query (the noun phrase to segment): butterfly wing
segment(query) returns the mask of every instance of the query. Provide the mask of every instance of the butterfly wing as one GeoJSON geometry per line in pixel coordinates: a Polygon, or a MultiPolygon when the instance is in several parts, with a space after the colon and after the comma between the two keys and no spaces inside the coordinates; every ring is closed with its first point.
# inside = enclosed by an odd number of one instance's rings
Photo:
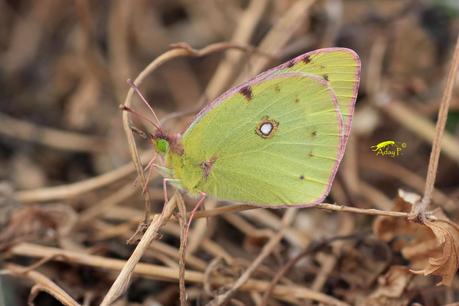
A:
{"type": "Polygon", "coordinates": [[[316,75],[323,78],[328,81],[335,94],[343,118],[344,128],[343,130],[345,143],[350,132],[352,117],[357,96],[360,78],[361,63],[359,57],[353,50],[345,48],[325,48],[306,53],[295,58],[281,65],[267,71],[266,75],[275,73],[296,72],[301,72],[316,75]]]}
{"type": "MultiPolygon", "coordinates": [[[[260,80],[275,74],[281,74],[291,72],[299,72],[319,77],[327,81],[334,92],[343,118],[344,127],[343,132],[342,154],[344,150],[350,131],[355,102],[357,97],[360,79],[361,63],[358,55],[355,51],[345,48],[325,48],[309,52],[292,59],[287,62],[266,71],[257,76],[254,80],[260,80]]],[[[211,109],[226,100],[234,91],[229,90],[200,112],[194,121],[196,122],[211,109]]]]}
{"type": "Polygon", "coordinates": [[[183,153],[170,158],[170,165],[173,169],[175,178],[180,179],[182,186],[192,193],[200,191],[221,200],[239,201],[256,205],[276,207],[287,206],[304,206],[322,201],[328,193],[333,179],[342,156],[343,128],[343,120],[334,91],[325,79],[300,72],[287,72],[267,75],[257,78],[229,91],[195,120],[182,137],[183,153]]]}

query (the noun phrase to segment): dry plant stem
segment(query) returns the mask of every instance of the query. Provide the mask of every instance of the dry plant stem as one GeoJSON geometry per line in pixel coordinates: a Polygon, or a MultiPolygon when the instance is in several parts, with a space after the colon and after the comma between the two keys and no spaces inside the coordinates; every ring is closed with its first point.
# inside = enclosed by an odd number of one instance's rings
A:
{"type": "MultiPolygon", "coordinates": [[[[437,162],[434,171],[430,174],[435,176],[440,150],[441,148],[447,156],[459,163],[459,142],[448,134],[443,135],[444,127],[444,122],[441,131],[441,138],[439,134],[439,127],[441,124],[441,111],[445,112],[445,118],[443,118],[446,122],[447,112],[451,97],[451,92],[455,74],[452,74],[455,64],[455,59],[453,59],[453,64],[448,77],[448,81],[439,110],[439,119],[437,122],[437,127],[435,132],[432,123],[424,118],[421,114],[416,114],[413,110],[408,108],[402,103],[394,101],[384,106],[384,110],[403,125],[410,129],[428,141],[433,141],[432,149],[429,166],[434,166],[432,158],[436,157],[437,162]],[[448,98],[448,86],[451,86],[448,98]],[[434,147],[439,151],[434,154],[434,147]],[[444,107],[442,110],[442,104],[444,107]]],[[[381,90],[381,79],[384,56],[387,48],[387,40],[383,37],[378,37],[371,51],[370,61],[367,80],[372,80],[367,82],[367,90],[377,101],[378,97],[377,95],[381,90]]],[[[432,195],[434,182],[432,182],[430,196],[432,195]]],[[[426,180],[425,189],[426,194],[428,184],[426,180]]],[[[455,52],[455,57],[457,57],[457,52],[455,52]]],[[[433,181],[436,179],[433,176],[433,181]]],[[[428,171],[428,177],[430,172],[428,171]]]]}
{"type": "MultiPolygon", "coordinates": [[[[231,41],[234,43],[245,45],[249,43],[253,32],[264,12],[268,3],[268,0],[252,0],[238,22],[238,26],[234,32],[231,41]]],[[[235,72],[243,57],[243,53],[227,53],[223,61],[221,61],[206,89],[205,96],[211,99],[215,98],[220,93],[228,86],[230,81],[233,77],[235,72]]]]}
{"type": "MultiPolygon", "coordinates": [[[[425,183],[425,179],[413,172],[392,161],[381,159],[375,160],[374,154],[373,156],[367,155],[360,158],[360,166],[365,169],[370,169],[386,176],[391,177],[407,185],[420,193],[423,191],[425,183]]],[[[432,194],[435,204],[441,206],[445,209],[450,211],[456,209],[456,205],[453,199],[448,196],[440,190],[434,189],[432,194]]]]}
{"type": "MultiPolygon", "coordinates": [[[[206,239],[202,240],[200,247],[209,254],[215,257],[222,257],[228,264],[232,264],[233,259],[225,250],[225,249],[215,242],[210,239],[206,238],[206,239]]],[[[176,224],[170,222],[164,226],[163,230],[165,234],[168,234],[176,237],[180,237],[180,233],[181,231],[180,227],[176,224]]],[[[186,259],[189,260],[194,255],[190,254],[187,254],[186,259]]]]}
{"type": "Polygon", "coordinates": [[[108,26],[107,31],[108,57],[110,61],[107,66],[110,67],[110,74],[117,96],[117,101],[121,101],[124,94],[124,82],[131,74],[133,64],[132,64],[130,55],[129,34],[130,21],[133,17],[132,10],[134,6],[130,5],[128,1],[115,1],[108,12],[108,26]]]}
{"type": "MultiPolygon", "coordinates": [[[[8,273],[12,275],[26,278],[30,280],[35,283],[34,288],[31,293],[31,298],[36,295],[39,291],[44,291],[51,295],[59,301],[64,305],[69,306],[79,306],[80,304],[75,301],[72,297],[56,284],[48,278],[42,274],[36,271],[30,271],[25,267],[20,266],[13,264],[8,264],[4,267],[8,273]]],[[[30,303],[30,297],[29,300],[30,303]]]]}
{"type": "Polygon", "coordinates": [[[361,181],[359,185],[360,187],[360,193],[362,197],[368,201],[368,202],[373,204],[373,206],[384,211],[391,209],[393,206],[393,202],[379,189],[370,185],[363,181],[361,181]]]}
{"type": "Polygon", "coordinates": [[[92,206],[81,213],[78,222],[81,226],[93,220],[110,208],[119,204],[135,194],[136,190],[129,184],[124,186],[120,189],[114,192],[106,198],[101,200],[97,205],[92,206]]]}
{"type": "Polygon", "coordinates": [[[270,284],[263,296],[263,301],[258,305],[263,306],[268,305],[269,298],[276,285],[285,274],[294,266],[298,263],[298,261],[304,257],[309,255],[309,254],[317,252],[331,243],[337,240],[348,239],[352,239],[356,237],[355,235],[348,235],[344,236],[338,236],[330,238],[318,243],[314,244],[310,244],[310,246],[290,260],[278,271],[270,283],[270,284]]]}
{"type": "MultiPolygon", "coordinates": [[[[98,269],[104,269],[114,271],[119,271],[124,267],[126,262],[122,260],[107,258],[74,251],[66,250],[26,243],[22,243],[13,247],[10,251],[11,254],[21,256],[54,258],[52,260],[63,261],[88,266],[98,269]]],[[[348,305],[328,295],[302,287],[289,285],[290,286],[278,285],[273,291],[272,295],[281,300],[288,300],[292,298],[307,299],[327,304],[343,306],[348,305]]],[[[135,267],[133,272],[141,276],[154,279],[166,281],[177,281],[179,272],[178,269],[173,269],[162,266],[142,263],[138,263],[135,267]]],[[[251,279],[239,289],[248,292],[254,291],[259,292],[265,292],[269,285],[266,281],[251,279]]],[[[202,284],[205,278],[203,273],[188,270],[185,274],[185,280],[189,282],[202,284]]],[[[212,279],[212,284],[216,286],[222,286],[232,282],[232,279],[225,277],[216,277],[212,279]]]]}
{"type": "Polygon", "coordinates": [[[385,36],[379,34],[376,38],[374,43],[371,48],[370,56],[369,61],[367,67],[367,76],[365,84],[366,84],[366,90],[372,98],[376,97],[378,93],[382,87],[382,73],[384,58],[387,48],[387,40],[385,36]]]}
{"type": "Polygon", "coordinates": [[[104,148],[104,140],[74,132],[59,130],[41,126],[11,117],[0,113],[0,133],[10,137],[23,140],[41,144],[53,148],[67,151],[80,152],[101,152],[104,148]]]}
{"type": "MultiPolygon", "coordinates": [[[[159,254],[166,256],[175,262],[175,263],[180,260],[179,250],[176,248],[160,241],[161,240],[156,240],[151,243],[149,250],[149,253],[151,253],[151,256],[159,254]]],[[[204,271],[207,266],[207,262],[197,257],[190,255],[192,256],[186,256],[186,263],[191,267],[199,271],[199,270],[204,271]]],[[[126,236],[130,234],[127,233],[126,236]]]]}
{"type": "MultiPolygon", "coordinates": [[[[92,191],[109,185],[134,173],[134,168],[131,164],[127,164],[119,168],[104,174],[83,181],[70,184],[53,187],[42,188],[33,190],[29,190],[19,191],[14,194],[15,199],[22,203],[32,203],[70,199],[76,197],[84,193],[92,191]]],[[[142,163],[148,159],[146,155],[142,157],[142,163]]]]}
{"type": "Polygon", "coordinates": [[[176,206],[177,195],[174,195],[165,205],[161,214],[155,216],[145,232],[142,238],[121,271],[100,305],[105,306],[111,305],[124,291],[127,288],[129,280],[136,265],[140,260],[145,251],[156,237],[160,228],[171,216],[176,206]]]}
{"type": "MultiPolygon", "coordinates": [[[[186,255],[187,257],[193,254],[198,249],[203,245],[203,241],[208,237],[212,237],[214,231],[214,227],[209,226],[209,219],[204,220],[197,220],[193,222],[193,226],[189,228],[190,233],[189,234],[189,239],[187,240],[186,255]]],[[[206,198],[202,204],[199,210],[203,210],[213,208],[217,205],[217,200],[210,200],[206,198]]]]}
{"type": "Polygon", "coordinates": [[[204,291],[208,296],[212,296],[214,295],[212,291],[211,284],[211,280],[210,282],[212,272],[219,266],[222,261],[222,257],[216,257],[212,259],[208,265],[205,270],[204,276],[204,280],[203,285],[204,291]]]}
{"type": "Polygon", "coordinates": [[[257,209],[259,207],[256,207],[244,204],[235,204],[231,205],[227,205],[219,207],[212,209],[201,211],[197,211],[194,216],[194,219],[201,218],[205,218],[218,216],[222,214],[232,213],[241,211],[257,209]]]}
{"type": "MultiPolygon", "coordinates": [[[[271,231],[277,231],[281,224],[281,218],[276,215],[272,209],[262,209],[264,210],[250,211],[246,211],[241,213],[244,219],[248,219],[250,223],[260,224],[262,227],[271,231]]],[[[302,249],[308,245],[310,241],[309,235],[305,233],[300,230],[293,227],[286,228],[286,231],[284,237],[285,241],[291,245],[302,249]]]]}
{"type": "Polygon", "coordinates": [[[437,120],[435,136],[433,140],[432,149],[430,157],[424,193],[421,203],[421,209],[426,209],[430,203],[434,187],[438,165],[441,149],[441,144],[447,119],[450,102],[459,64],[459,36],[458,36],[453,56],[452,64],[449,72],[445,89],[443,93],[437,120]]]}
{"type": "Polygon", "coordinates": [[[359,163],[358,150],[358,139],[355,135],[351,135],[348,140],[346,151],[346,154],[344,155],[341,175],[343,178],[343,183],[347,188],[352,196],[351,198],[355,198],[357,196],[362,192],[360,187],[361,181],[359,177],[358,167],[359,163]]]}
{"type": "Polygon", "coordinates": [[[181,196],[178,198],[177,205],[179,212],[180,239],[179,260],[179,285],[180,305],[183,306],[187,305],[186,299],[185,278],[185,264],[186,244],[187,246],[186,239],[187,239],[186,234],[186,209],[185,204],[181,196]]]}
{"type": "MultiPolygon", "coordinates": [[[[322,259],[320,259],[321,264],[320,270],[316,274],[310,288],[315,291],[320,292],[322,291],[330,276],[334,271],[340,257],[341,251],[345,242],[341,240],[335,243],[332,247],[332,254],[321,254],[322,259]]],[[[347,214],[342,214],[338,216],[338,220],[339,226],[336,231],[337,233],[341,233],[341,236],[350,235],[354,232],[355,228],[355,223],[354,225],[355,218],[347,214]]],[[[367,233],[363,232],[359,232],[364,238],[370,231],[367,233]]],[[[310,302],[309,304],[304,306],[309,306],[310,302]]]]}
{"type": "MultiPolygon", "coordinates": [[[[367,209],[327,203],[321,203],[309,208],[309,209],[316,208],[326,210],[343,212],[367,215],[407,218],[409,214],[404,212],[390,211],[386,211],[375,209],[367,209]]],[[[255,207],[247,205],[235,204],[204,211],[196,212],[194,219],[201,218],[205,218],[217,216],[224,214],[237,212],[258,209],[261,207],[255,207]]],[[[118,207],[112,211],[107,213],[109,217],[124,220],[129,220],[131,221],[137,218],[141,211],[118,207]],[[112,213],[116,212],[116,214],[112,213]]],[[[106,239],[110,236],[103,236],[106,239]]],[[[124,231],[123,227],[122,231],[124,231]]]]}
{"type": "MultiPolygon", "coordinates": [[[[383,103],[383,111],[397,121],[404,127],[415,133],[421,138],[428,142],[432,142],[435,136],[435,126],[421,114],[413,109],[408,107],[402,102],[395,100],[393,100],[388,103],[383,103]]],[[[444,154],[450,158],[458,164],[459,164],[459,140],[449,133],[444,133],[441,143],[441,148],[444,154]]]]}
{"type": "Polygon", "coordinates": [[[105,82],[105,77],[110,74],[103,60],[102,50],[97,43],[97,38],[95,21],[97,20],[95,14],[88,1],[82,0],[74,1],[75,11],[78,17],[77,19],[84,34],[85,40],[85,47],[83,54],[89,70],[94,77],[101,83],[105,82]]]}
{"type": "MultiPolygon", "coordinates": [[[[325,210],[345,212],[352,213],[377,216],[402,217],[407,217],[409,213],[402,212],[390,211],[386,211],[375,209],[366,209],[353,207],[349,206],[325,203],[321,203],[316,205],[310,208],[317,208],[325,210]]],[[[209,210],[198,212],[195,214],[194,218],[199,218],[210,217],[220,215],[226,213],[231,213],[235,212],[255,209],[260,208],[242,204],[236,204],[229,206],[225,206],[209,210]]]]}
{"type": "Polygon", "coordinates": [[[402,212],[390,211],[386,211],[375,209],[365,209],[347,206],[338,205],[334,204],[322,203],[315,206],[314,207],[321,209],[335,211],[339,211],[353,213],[368,215],[379,216],[402,217],[407,217],[409,213],[402,212]]]}
{"type": "Polygon", "coordinates": [[[268,238],[274,234],[272,230],[264,228],[259,229],[246,220],[240,216],[236,214],[226,214],[222,216],[223,219],[241,232],[248,237],[259,238],[268,238]]]}
{"type": "Polygon", "coordinates": [[[26,267],[19,267],[19,265],[15,271],[15,272],[19,274],[24,274],[30,271],[35,270],[42,266],[50,261],[57,259],[56,256],[61,256],[59,255],[54,255],[51,257],[44,257],[39,260],[36,262],[26,267]]]}
{"type": "MultiPolygon", "coordinates": [[[[296,30],[302,23],[308,10],[317,1],[313,0],[302,0],[294,2],[284,14],[279,18],[270,31],[263,39],[258,48],[259,49],[270,54],[278,55],[286,45],[296,30]]],[[[251,75],[255,75],[263,70],[269,62],[270,58],[256,56],[252,56],[249,60],[251,64],[251,75]]],[[[240,83],[247,78],[247,74],[244,72],[239,75],[236,83],[240,83]]]]}
{"type": "MultiPolygon", "coordinates": [[[[222,43],[218,43],[210,45],[200,50],[195,50],[183,43],[181,44],[175,45],[175,48],[164,53],[151,62],[135,79],[133,83],[138,87],[147,76],[152,73],[163,64],[175,58],[188,56],[199,57],[215,52],[217,52],[231,48],[239,49],[243,49],[245,48],[234,44],[222,43]]],[[[146,180],[140,160],[138,151],[132,131],[129,122],[129,116],[128,112],[122,112],[123,127],[127,138],[131,156],[140,180],[140,186],[146,186],[146,180]]],[[[144,223],[147,225],[150,213],[150,196],[148,192],[145,192],[145,212],[144,223]]],[[[123,105],[129,108],[132,108],[132,99],[134,92],[133,88],[131,87],[128,92],[123,105]]]]}
{"type": "MultiPolygon", "coordinates": [[[[171,41],[176,41],[176,35],[184,30],[180,28],[174,28],[171,33],[169,26],[164,24],[158,11],[152,9],[152,1],[141,1],[141,5],[133,5],[133,15],[136,17],[132,19],[131,28],[131,33],[135,36],[134,40],[131,38],[140,49],[147,50],[148,53],[157,54],[164,52],[168,47],[171,41]]],[[[193,71],[189,62],[184,59],[177,59],[161,69],[161,78],[164,82],[165,88],[170,94],[178,109],[188,108],[191,101],[198,101],[200,93],[200,85],[193,71]]],[[[190,15],[188,20],[192,22],[194,16],[190,15]]],[[[191,26],[187,23],[184,27],[191,26]]]]}
{"type": "Polygon", "coordinates": [[[228,291],[214,298],[208,305],[222,305],[228,302],[232,296],[243,284],[247,282],[252,274],[258,267],[271,253],[276,246],[281,240],[284,235],[286,229],[293,220],[297,209],[287,209],[284,215],[281,226],[279,230],[269,241],[263,248],[261,252],[257,257],[245,271],[228,291]]]}

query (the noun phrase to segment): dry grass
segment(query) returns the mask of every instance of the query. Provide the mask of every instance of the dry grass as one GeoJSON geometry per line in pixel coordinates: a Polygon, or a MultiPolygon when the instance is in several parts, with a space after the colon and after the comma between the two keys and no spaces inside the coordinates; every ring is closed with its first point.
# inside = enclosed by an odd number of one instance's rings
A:
{"type": "Polygon", "coordinates": [[[0,283],[0,305],[22,305],[28,302],[37,305],[178,305],[412,305],[447,305],[459,301],[459,282],[455,276],[459,263],[459,154],[459,92],[456,79],[459,60],[459,9],[453,2],[389,1],[195,1],[121,1],[103,2],[46,0],[38,2],[0,2],[1,45],[0,90],[0,245],[2,252],[0,283]],[[142,170],[153,154],[149,144],[132,134],[131,126],[150,128],[117,108],[122,104],[147,113],[125,81],[130,78],[142,89],[168,130],[182,131],[200,108],[229,87],[306,50],[338,45],[356,49],[363,61],[362,81],[352,132],[344,160],[327,202],[310,209],[282,210],[255,209],[246,205],[205,202],[206,209],[197,212],[186,244],[183,239],[185,223],[196,200],[176,193],[165,205],[159,174],[152,173],[146,193],[140,192],[147,179],[142,170]],[[402,155],[392,158],[375,155],[369,147],[388,139],[407,144],[402,155]],[[399,188],[418,194],[403,193],[397,198],[399,188]]]}

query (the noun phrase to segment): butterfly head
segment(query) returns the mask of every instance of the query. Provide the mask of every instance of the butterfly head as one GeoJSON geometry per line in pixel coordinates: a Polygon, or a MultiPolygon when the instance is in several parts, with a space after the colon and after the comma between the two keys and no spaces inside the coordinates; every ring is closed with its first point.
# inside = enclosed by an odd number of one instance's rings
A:
{"type": "Polygon", "coordinates": [[[180,143],[180,135],[178,134],[174,135],[173,133],[172,135],[164,133],[162,130],[158,130],[157,132],[151,135],[151,140],[153,144],[155,151],[160,154],[165,155],[171,151],[180,155],[184,152],[180,143]]]}

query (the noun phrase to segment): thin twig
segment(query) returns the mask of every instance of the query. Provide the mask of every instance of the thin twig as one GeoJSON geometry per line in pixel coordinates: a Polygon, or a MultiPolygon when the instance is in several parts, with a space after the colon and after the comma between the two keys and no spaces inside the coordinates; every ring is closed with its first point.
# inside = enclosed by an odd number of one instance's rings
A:
{"type": "MultiPolygon", "coordinates": [[[[303,0],[292,3],[282,16],[276,19],[276,23],[271,28],[260,43],[258,49],[262,50],[268,53],[276,56],[280,54],[282,50],[287,44],[295,32],[303,23],[308,11],[317,0],[303,0]]],[[[266,57],[251,56],[248,62],[251,64],[250,75],[255,75],[262,71],[269,63],[271,59],[266,57]]],[[[241,73],[238,77],[236,83],[240,83],[246,80],[247,76],[247,73],[241,73]]]]}
{"type": "Polygon", "coordinates": [[[157,237],[158,231],[163,224],[169,219],[176,206],[176,199],[177,195],[174,195],[164,207],[163,211],[160,215],[156,215],[148,227],[145,233],[121,271],[100,305],[105,306],[111,305],[123,292],[127,287],[130,277],[136,265],[140,260],[144,252],[150,245],[153,240],[157,237]]]}
{"type": "Polygon", "coordinates": [[[186,220],[187,222],[186,213],[186,208],[183,200],[180,196],[177,202],[177,204],[179,215],[180,237],[179,262],[179,285],[180,301],[180,305],[183,306],[187,305],[186,299],[185,278],[185,272],[186,268],[185,266],[186,244],[187,246],[186,239],[187,239],[186,234],[186,220]]]}
{"type": "Polygon", "coordinates": [[[326,239],[317,243],[311,243],[308,248],[307,248],[293,258],[279,270],[271,281],[270,285],[264,294],[262,302],[261,301],[260,306],[264,306],[268,305],[268,300],[274,289],[276,285],[279,281],[291,268],[297,264],[299,260],[308,255],[316,252],[322,249],[330,244],[335,241],[340,240],[349,239],[353,239],[357,236],[355,235],[337,236],[327,239],[326,239]]]}
{"type": "MultiPolygon", "coordinates": [[[[238,26],[233,32],[231,40],[233,43],[242,44],[248,44],[269,2],[265,0],[252,0],[247,8],[239,19],[238,26]]],[[[206,89],[204,96],[213,99],[225,89],[229,84],[241,62],[243,57],[243,53],[227,53],[224,58],[220,63],[206,89]]]]}
{"type": "MultiPolygon", "coordinates": [[[[33,299],[39,291],[44,291],[51,295],[64,305],[69,306],[77,306],[81,305],[77,302],[67,293],[55,283],[47,277],[40,273],[36,271],[30,270],[28,268],[13,264],[8,264],[4,267],[9,274],[26,278],[33,281],[36,284],[30,294],[29,301],[33,301],[33,299]]],[[[53,259],[57,259],[57,257],[63,257],[58,254],[53,254],[55,255],[47,258],[53,259]]]]}
{"type": "Polygon", "coordinates": [[[15,275],[16,274],[26,274],[31,271],[35,270],[49,262],[57,259],[59,258],[55,258],[63,255],[56,254],[55,253],[53,256],[49,257],[44,257],[40,259],[36,262],[28,266],[23,267],[18,266],[14,268],[15,275]]]}
{"type": "Polygon", "coordinates": [[[437,171],[441,148],[441,144],[443,137],[445,126],[447,120],[449,107],[459,64],[459,36],[458,36],[453,56],[452,63],[447,79],[445,90],[444,90],[438,114],[438,118],[436,126],[435,136],[433,140],[432,149],[430,157],[424,193],[420,206],[426,208],[430,203],[434,187],[437,171]]]}
{"type": "Polygon", "coordinates": [[[136,193],[136,189],[131,185],[127,184],[118,190],[115,191],[106,198],[100,200],[97,205],[91,206],[87,209],[80,213],[79,217],[78,222],[80,226],[86,225],[102,214],[109,209],[123,202],[127,199],[132,196],[136,193]]]}
{"type": "MultiPolygon", "coordinates": [[[[378,216],[383,216],[405,218],[409,216],[409,214],[405,212],[392,211],[388,211],[373,209],[358,208],[349,206],[326,203],[321,203],[308,208],[309,209],[316,208],[326,210],[342,212],[378,216]]],[[[262,208],[243,204],[232,204],[204,211],[196,212],[193,219],[213,217],[229,213],[240,212],[250,210],[260,209],[262,208]]],[[[115,210],[107,212],[107,217],[125,220],[126,219],[132,221],[137,220],[141,212],[139,210],[124,208],[118,208],[115,210]]]]}
{"type": "MultiPolygon", "coordinates": [[[[320,203],[322,204],[317,204],[309,208],[317,208],[325,210],[337,211],[367,215],[381,216],[398,217],[407,217],[408,213],[403,212],[389,211],[380,210],[376,209],[372,209],[358,208],[344,205],[340,205],[327,203],[320,203]]],[[[232,205],[224,206],[217,208],[199,212],[195,214],[194,218],[200,218],[216,216],[226,213],[231,213],[241,211],[256,209],[261,207],[256,207],[248,205],[242,204],[236,204],[232,205]]]]}
{"type": "MultiPolygon", "coordinates": [[[[102,188],[126,177],[134,173],[134,168],[131,164],[127,164],[114,170],[89,179],[74,183],[59,186],[42,188],[31,190],[26,190],[15,192],[14,196],[16,200],[22,203],[32,203],[59,200],[70,199],[91,191],[102,188]]],[[[142,156],[141,162],[145,164],[147,155],[142,156]]]]}
{"type": "Polygon", "coordinates": [[[0,113],[0,133],[9,137],[19,139],[36,143],[60,150],[76,152],[102,152],[106,143],[105,139],[74,132],[61,130],[42,126],[22,120],[17,119],[7,115],[0,113]]]}
{"type": "Polygon", "coordinates": [[[281,227],[279,230],[269,241],[263,248],[261,252],[257,257],[239,278],[232,286],[231,289],[215,298],[210,302],[206,305],[222,305],[229,301],[232,296],[242,285],[248,281],[250,277],[253,273],[263,261],[265,259],[269,256],[275,247],[281,240],[284,235],[285,231],[288,226],[292,221],[295,215],[296,211],[295,209],[288,209],[285,213],[283,218],[281,227]]]}
{"type": "MultiPolygon", "coordinates": [[[[380,94],[380,104],[382,104],[382,110],[404,127],[417,135],[423,140],[430,143],[435,137],[435,127],[432,122],[419,112],[400,101],[395,99],[384,102],[387,98],[384,94],[380,94]]],[[[442,152],[451,159],[457,164],[459,164],[459,140],[453,135],[451,133],[445,132],[441,142],[440,141],[442,152]]]]}
{"type": "MultiPolygon", "coordinates": [[[[73,251],[27,243],[22,243],[11,248],[10,253],[18,256],[37,257],[47,257],[52,258],[57,261],[63,261],[64,257],[66,262],[88,266],[98,269],[104,269],[112,271],[120,271],[125,266],[126,262],[122,260],[109,258],[73,251]]],[[[349,305],[321,292],[316,292],[306,287],[277,285],[273,292],[273,296],[279,299],[284,300],[288,297],[303,299],[308,299],[326,304],[337,305],[349,305]]],[[[133,272],[140,276],[165,281],[178,281],[179,269],[171,268],[152,264],[138,263],[134,268],[133,272]]],[[[248,292],[254,291],[259,292],[263,292],[268,288],[269,283],[265,281],[255,279],[251,279],[239,289],[248,292]]],[[[185,280],[189,282],[201,284],[205,281],[204,273],[188,270],[185,274],[185,280]]],[[[211,279],[213,286],[222,286],[231,282],[232,278],[216,276],[211,279]]]]}
{"type": "MultiPolygon", "coordinates": [[[[407,186],[420,193],[423,191],[425,183],[425,179],[419,175],[397,163],[386,159],[380,159],[376,163],[374,155],[371,156],[367,154],[359,157],[360,165],[362,169],[374,171],[376,173],[381,174],[399,181],[407,186]]],[[[436,205],[442,206],[446,211],[454,211],[457,207],[455,201],[450,196],[438,189],[433,190],[432,199],[436,205]]]]}

